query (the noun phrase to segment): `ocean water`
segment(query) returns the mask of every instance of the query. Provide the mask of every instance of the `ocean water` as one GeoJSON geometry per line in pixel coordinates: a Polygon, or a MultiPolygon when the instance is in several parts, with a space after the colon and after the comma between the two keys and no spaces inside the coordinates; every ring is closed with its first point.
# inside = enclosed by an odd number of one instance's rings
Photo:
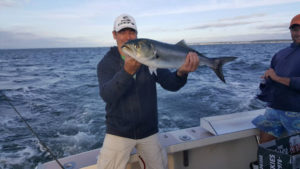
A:
{"type": "MultiPolygon", "coordinates": [[[[0,165],[0,169],[33,169],[37,164],[53,160],[50,154],[45,151],[20,118],[5,100],[4,94],[9,98],[11,102],[31,126],[41,139],[53,152],[59,158],[90,150],[101,147],[105,132],[105,103],[100,99],[96,71],[97,63],[110,48],[70,48],[66,49],[37,49],[15,50],[0,50],[0,165]]],[[[157,84],[158,94],[159,124],[160,132],[169,131],[197,126],[201,117],[239,112],[264,108],[265,104],[254,98],[258,92],[258,86],[261,81],[260,77],[269,66],[272,56],[279,50],[290,45],[287,43],[271,43],[267,44],[232,44],[191,46],[208,57],[235,56],[239,58],[234,61],[225,65],[223,70],[227,84],[222,83],[216,76],[212,70],[206,67],[199,67],[196,72],[191,73],[188,78],[188,83],[178,92],[165,91],[157,84]]]]}

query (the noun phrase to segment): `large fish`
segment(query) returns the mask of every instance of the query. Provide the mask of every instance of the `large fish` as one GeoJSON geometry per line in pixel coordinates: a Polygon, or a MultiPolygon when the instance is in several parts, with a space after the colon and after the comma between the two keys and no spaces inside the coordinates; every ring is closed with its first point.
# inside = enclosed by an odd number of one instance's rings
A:
{"type": "Polygon", "coordinates": [[[186,44],[183,40],[174,45],[153,40],[149,39],[136,39],[134,40],[130,40],[122,46],[122,51],[126,54],[132,57],[141,63],[148,66],[153,69],[154,68],[180,68],[183,64],[187,55],[189,51],[195,52],[198,54],[200,62],[199,67],[204,65],[210,67],[225,84],[224,76],[222,72],[222,66],[227,62],[233,61],[237,57],[229,57],[209,58],[189,47],[186,44]]]}

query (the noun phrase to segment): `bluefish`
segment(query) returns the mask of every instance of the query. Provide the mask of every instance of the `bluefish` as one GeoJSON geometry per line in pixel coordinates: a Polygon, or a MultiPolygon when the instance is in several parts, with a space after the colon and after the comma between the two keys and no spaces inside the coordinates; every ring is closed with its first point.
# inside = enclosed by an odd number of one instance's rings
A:
{"type": "Polygon", "coordinates": [[[181,67],[185,61],[188,52],[197,52],[200,61],[199,66],[207,66],[213,70],[220,79],[225,83],[224,74],[223,76],[222,67],[225,63],[235,60],[238,57],[227,57],[209,58],[205,56],[197,51],[189,47],[183,40],[175,44],[170,44],[149,39],[137,39],[133,40],[130,40],[122,46],[122,51],[126,54],[137,60],[139,62],[143,64],[148,66],[152,69],[159,68],[175,68],[177,69],[181,67]]]}

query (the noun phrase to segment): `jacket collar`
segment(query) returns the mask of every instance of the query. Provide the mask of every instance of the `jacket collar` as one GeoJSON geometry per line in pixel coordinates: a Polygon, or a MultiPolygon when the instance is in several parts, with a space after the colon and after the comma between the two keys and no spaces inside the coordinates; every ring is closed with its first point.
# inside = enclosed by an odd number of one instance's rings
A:
{"type": "Polygon", "coordinates": [[[295,42],[291,43],[291,48],[300,48],[300,44],[294,43],[295,42]]]}

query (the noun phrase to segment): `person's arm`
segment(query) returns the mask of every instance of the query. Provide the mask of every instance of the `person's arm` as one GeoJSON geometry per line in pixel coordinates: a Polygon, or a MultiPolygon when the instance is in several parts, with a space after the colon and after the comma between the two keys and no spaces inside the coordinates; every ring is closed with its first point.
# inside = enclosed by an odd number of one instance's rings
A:
{"type": "Polygon", "coordinates": [[[267,78],[271,78],[272,80],[287,86],[289,87],[290,85],[290,80],[291,82],[290,78],[284,77],[282,77],[278,76],[274,70],[275,69],[269,68],[271,69],[268,69],[262,77],[262,78],[266,79],[267,78]]]}
{"type": "Polygon", "coordinates": [[[187,80],[188,73],[195,71],[198,67],[199,63],[199,58],[197,54],[193,52],[189,52],[186,58],[185,62],[178,70],[174,72],[170,72],[169,70],[165,69],[158,69],[157,72],[157,80],[160,85],[165,89],[172,91],[176,91],[180,89],[180,88],[184,86],[187,80]]]}
{"type": "Polygon", "coordinates": [[[114,66],[105,62],[100,62],[98,65],[97,72],[99,84],[99,89],[100,95],[105,102],[108,103],[113,103],[120,99],[121,96],[133,85],[134,81],[131,74],[127,73],[124,69],[120,69],[117,73],[115,70],[116,68],[112,67],[114,66]]]}
{"type": "Polygon", "coordinates": [[[285,86],[290,86],[290,78],[283,77],[277,76],[278,77],[274,78],[274,82],[275,81],[282,84],[287,85],[285,86]]]}
{"type": "Polygon", "coordinates": [[[158,69],[156,70],[157,74],[155,76],[156,81],[165,89],[171,91],[177,91],[186,84],[187,80],[187,75],[183,76],[179,76],[177,75],[177,71],[173,72],[167,69],[158,69]]]}
{"type": "Polygon", "coordinates": [[[284,77],[278,76],[274,70],[275,69],[269,68],[271,69],[268,69],[262,77],[263,78],[271,78],[272,80],[282,84],[291,88],[295,90],[300,91],[300,77],[284,77]]]}
{"type": "Polygon", "coordinates": [[[134,82],[133,76],[140,67],[142,65],[136,61],[132,58],[128,56],[126,56],[124,66],[117,72],[114,70],[117,69],[113,66],[118,66],[120,65],[115,65],[108,60],[101,61],[98,65],[98,76],[100,91],[100,95],[106,103],[113,103],[120,99],[124,93],[130,89],[134,82]]]}
{"type": "MultiPolygon", "coordinates": [[[[300,78],[299,76],[295,77],[284,77],[277,75],[276,71],[275,73],[275,68],[278,63],[279,61],[280,63],[280,58],[282,55],[278,53],[276,53],[272,58],[270,67],[265,73],[265,74],[261,77],[265,79],[269,78],[276,82],[284,85],[292,89],[296,90],[300,92],[300,78]]],[[[289,54],[284,54],[287,55],[288,55],[292,52],[294,52],[294,48],[293,50],[288,50],[289,54]]],[[[294,69],[298,69],[297,67],[294,69]]]]}

